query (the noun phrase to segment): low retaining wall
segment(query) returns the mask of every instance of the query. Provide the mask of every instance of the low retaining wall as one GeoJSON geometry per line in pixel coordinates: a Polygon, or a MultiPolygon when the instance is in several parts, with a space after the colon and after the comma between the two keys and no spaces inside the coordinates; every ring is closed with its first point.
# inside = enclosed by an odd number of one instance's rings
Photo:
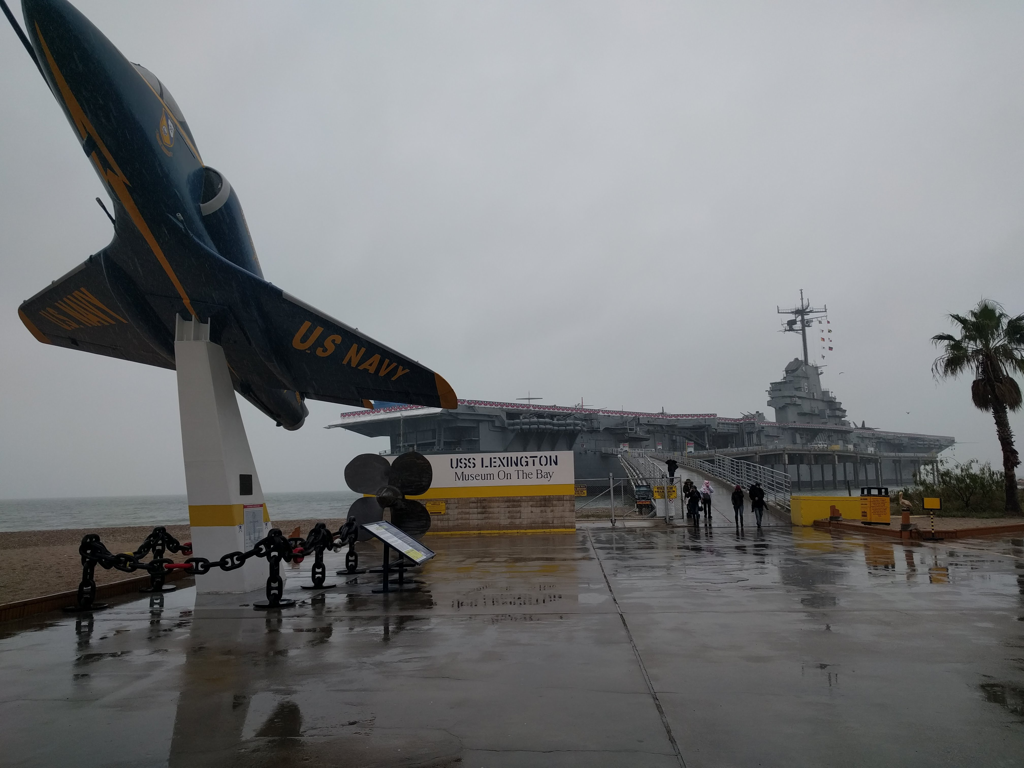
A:
{"type": "Polygon", "coordinates": [[[425,501],[431,514],[431,529],[427,535],[463,533],[567,532],[575,531],[575,495],[560,496],[448,498],[425,501]]]}
{"type": "Polygon", "coordinates": [[[937,530],[933,534],[931,530],[917,527],[904,531],[894,527],[866,525],[844,521],[817,520],[812,524],[816,528],[850,531],[900,539],[933,540],[941,540],[967,538],[990,535],[1002,535],[1016,533],[1024,533],[1024,523],[994,526],[980,526],[968,528],[937,530]]]}

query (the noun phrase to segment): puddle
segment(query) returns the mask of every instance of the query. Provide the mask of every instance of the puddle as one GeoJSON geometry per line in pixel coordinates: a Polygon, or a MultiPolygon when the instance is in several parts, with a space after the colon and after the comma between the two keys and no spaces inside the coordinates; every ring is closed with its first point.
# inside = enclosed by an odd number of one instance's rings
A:
{"type": "Polygon", "coordinates": [[[292,700],[282,700],[277,705],[274,710],[255,734],[257,738],[279,738],[300,737],[302,727],[302,716],[300,708],[292,700]]]}
{"type": "Polygon", "coordinates": [[[980,687],[985,698],[988,702],[1000,705],[1016,716],[1024,718],[1024,688],[1008,683],[982,683],[980,687]]]}

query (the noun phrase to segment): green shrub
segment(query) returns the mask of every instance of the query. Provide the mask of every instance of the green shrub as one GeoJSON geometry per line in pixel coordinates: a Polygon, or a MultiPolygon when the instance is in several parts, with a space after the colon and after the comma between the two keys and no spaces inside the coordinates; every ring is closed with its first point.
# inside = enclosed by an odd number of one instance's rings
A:
{"type": "Polygon", "coordinates": [[[918,478],[918,484],[911,488],[904,489],[904,498],[910,500],[914,506],[913,514],[924,514],[922,497],[940,497],[943,509],[936,516],[955,517],[1001,517],[1005,515],[1004,502],[1003,473],[992,469],[989,463],[980,463],[974,459],[962,464],[940,461],[937,476],[937,482],[933,479],[918,478]]]}

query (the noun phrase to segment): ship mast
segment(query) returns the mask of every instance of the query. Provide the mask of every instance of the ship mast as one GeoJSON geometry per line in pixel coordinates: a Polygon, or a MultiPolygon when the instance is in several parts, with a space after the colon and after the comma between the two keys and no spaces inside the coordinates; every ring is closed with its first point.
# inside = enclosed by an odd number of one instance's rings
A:
{"type": "Polygon", "coordinates": [[[809,319],[827,313],[827,305],[821,308],[813,308],[809,301],[805,300],[803,289],[800,289],[800,303],[798,307],[782,310],[777,307],[777,314],[790,315],[794,318],[784,322],[782,332],[800,333],[802,341],[803,361],[805,365],[809,365],[807,338],[807,329],[810,324],[809,319]]]}

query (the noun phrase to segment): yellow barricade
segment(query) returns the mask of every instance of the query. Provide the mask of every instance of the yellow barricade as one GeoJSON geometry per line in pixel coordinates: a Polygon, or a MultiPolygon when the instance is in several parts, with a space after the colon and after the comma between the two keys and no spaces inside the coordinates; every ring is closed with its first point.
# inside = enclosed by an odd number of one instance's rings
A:
{"type": "Polygon", "coordinates": [[[791,496],[791,521],[793,525],[810,526],[816,520],[828,519],[833,515],[832,508],[836,508],[844,520],[861,521],[861,512],[860,497],[840,496],[791,496]]]}

